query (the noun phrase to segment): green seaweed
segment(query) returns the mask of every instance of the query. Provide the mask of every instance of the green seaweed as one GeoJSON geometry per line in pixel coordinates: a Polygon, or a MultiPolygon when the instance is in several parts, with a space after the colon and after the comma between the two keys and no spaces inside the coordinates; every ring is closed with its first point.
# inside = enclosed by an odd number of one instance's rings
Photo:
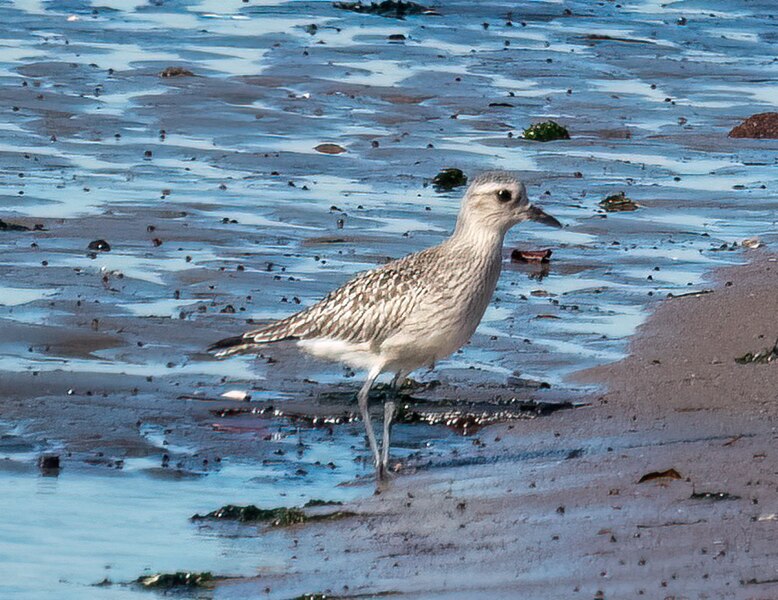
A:
{"type": "MultiPolygon", "coordinates": [[[[268,509],[262,509],[252,505],[243,506],[227,505],[204,515],[196,514],[190,518],[194,521],[205,520],[231,520],[243,523],[252,523],[267,522],[273,527],[284,527],[311,522],[325,521],[339,519],[355,515],[347,511],[337,511],[332,513],[308,515],[298,507],[280,507],[268,509]]],[[[319,500],[313,504],[309,502],[306,507],[321,506],[334,503],[329,503],[319,500]]]]}
{"type": "Polygon", "coordinates": [[[553,121],[544,122],[533,124],[526,128],[523,133],[524,139],[544,142],[562,139],[570,139],[570,136],[566,128],[553,121]]]}
{"type": "Polygon", "coordinates": [[[384,0],[380,2],[372,2],[368,4],[364,4],[360,1],[352,2],[334,2],[333,6],[336,8],[364,14],[370,14],[401,19],[409,15],[415,15],[427,13],[434,14],[434,11],[427,7],[414,2],[398,0],[384,0]]]}
{"type": "Polygon", "coordinates": [[[616,212],[633,211],[638,209],[639,205],[634,201],[625,195],[623,191],[616,194],[609,195],[606,198],[599,202],[599,206],[607,212],[616,212]]]}
{"type": "Polygon", "coordinates": [[[463,186],[467,184],[468,179],[461,169],[455,168],[445,168],[433,178],[432,183],[437,192],[442,192],[449,191],[457,187],[463,186]]]}
{"type": "Polygon", "coordinates": [[[269,509],[261,509],[253,505],[243,506],[227,505],[204,515],[197,514],[193,516],[191,520],[233,520],[246,523],[251,522],[268,522],[273,526],[287,526],[305,522],[307,518],[304,512],[297,508],[291,508],[281,507],[269,509]]]}
{"type": "Polygon", "coordinates": [[[304,504],[302,508],[309,508],[323,506],[332,506],[336,505],[339,506],[344,503],[337,501],[331,501],[319,499],[311,499],[304,504]]]}
{"type": "Polygon", "coordinates": [[[215,579],[211,572],[178,572],[174,573],[160,573],[152,575],[139,577],[136,582],[148,588],[161,589],[169,589],[181,587],[193,588],[200,587],[210,587],[215,579]]]}

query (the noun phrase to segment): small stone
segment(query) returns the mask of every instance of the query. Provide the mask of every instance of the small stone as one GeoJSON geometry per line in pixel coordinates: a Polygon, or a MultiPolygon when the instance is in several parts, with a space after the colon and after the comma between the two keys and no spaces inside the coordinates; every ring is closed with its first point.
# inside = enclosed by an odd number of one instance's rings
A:
{"type": "Polygon", "coordinates": [[[61,467],[60,462],[60,456],[52,454],[46,454],[39,457],[38,462],[38,466],[40,470],[46,472],[59,471],[61,467]]]}
{"type": "Polygon", "coordinates": [[[99,239],[93,241],[88,244],[88,249],[92,251],[97,251],[108,252],[112,249],[110,245],[105,239],[99,239]]]}

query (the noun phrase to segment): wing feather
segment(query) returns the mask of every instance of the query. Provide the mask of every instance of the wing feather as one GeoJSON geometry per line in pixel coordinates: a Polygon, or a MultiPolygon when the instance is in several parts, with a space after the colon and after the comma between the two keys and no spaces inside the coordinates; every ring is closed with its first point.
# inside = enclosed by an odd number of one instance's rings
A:
{"type": "Polygon", "coordinates": [[[424,265],[428,263],[428,255],[436,249],[431,248],[419,253],[410,255],[382,266],[359,274],[315,304],[295,314],[264,327],[247,332],[240,336],[218,342],[209,348],[221,356],[252,350],[253,346],[287,340],[327,338],[356,343],[368,342],[376,347],[398,329],[413,311],[424,291],[424,265]]]}

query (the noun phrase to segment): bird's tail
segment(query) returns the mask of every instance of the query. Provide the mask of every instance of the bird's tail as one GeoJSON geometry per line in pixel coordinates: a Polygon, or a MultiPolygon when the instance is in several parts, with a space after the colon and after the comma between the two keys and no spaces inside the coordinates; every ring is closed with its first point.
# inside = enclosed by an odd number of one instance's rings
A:
{"type": "Polygon", "coordinates": [[[288,318],[268,325],[252,331],[247,332],[240,336],[231,337],[220,340],[208,347],[208,351],[214,354],[217,358],[221,358],[245,352],[256,352],[259,347],[267,344],[289,340],[298,339],[300,334],[297,323],[300,313],[288,318]]]}
{"type": "Polygon", "coordinates": [[[253,339],[242,336],[236,336],[220,340],[211,345],[207,348],[208,352],[212,353],[218,358],[222,358],[236,354],[252,351],[258,346],[253,339]]]}

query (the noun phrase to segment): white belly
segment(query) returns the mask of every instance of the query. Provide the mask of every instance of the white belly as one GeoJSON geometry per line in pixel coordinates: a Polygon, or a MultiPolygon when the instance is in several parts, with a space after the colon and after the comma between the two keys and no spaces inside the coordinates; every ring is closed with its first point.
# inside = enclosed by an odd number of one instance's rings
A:
{"type": "Polygon", "coordinates": [[[356,343],[328,338],[318,338],[307,340],[298,340],[297,345],[300,349],[313,356],[326,360],[345,363],[355,369],[371,370],[381,366],[381,356],[372,351],[368,343],[356,343]]]}

